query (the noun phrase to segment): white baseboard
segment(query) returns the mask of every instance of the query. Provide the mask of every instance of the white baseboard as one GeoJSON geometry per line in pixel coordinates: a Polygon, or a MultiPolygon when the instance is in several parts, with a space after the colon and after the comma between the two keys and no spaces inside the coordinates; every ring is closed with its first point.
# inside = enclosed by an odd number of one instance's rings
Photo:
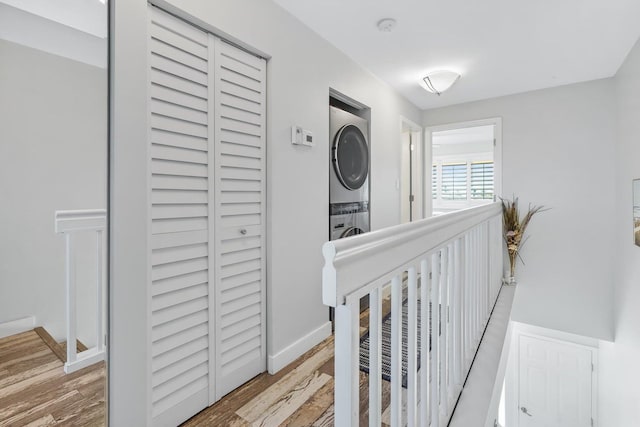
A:
{"type": "Polygon", "coordinates": [[[326,322],[315,330],[304,336],[276,354],[268,356],[268,372],[271,374],[275,374],[290,363],[327,338],[331,335],[331,322],[326,322]]]}
{"type": "Polygon", "coordinates": [[[0,323],[0,338],[6,337],[31,330],[35,328],[35,316],[30,316],[11,321],[0,323]]]}

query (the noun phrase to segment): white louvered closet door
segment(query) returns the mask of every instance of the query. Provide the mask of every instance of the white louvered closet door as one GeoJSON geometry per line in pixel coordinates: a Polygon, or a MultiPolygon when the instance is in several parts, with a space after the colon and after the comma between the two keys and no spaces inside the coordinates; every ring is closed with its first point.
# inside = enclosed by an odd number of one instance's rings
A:
{"type": "Polygon", "coordinates": [[[266,369],[266,346],[265,325],[266,321],[265,260],[265,159],[266,61],[213,37],[215,44],[215,96],[215,167],[216,175],[214,187],[216,204],[215,230],[216,242],[215,336],[216,360],[216,395],[218,399],[266,369]]]}
{"type": "Polygon", "coordinates": [[[265,312],[265,109],[265,61],[247,53],[153,6],[149,6],[150,122],[151,250],[151,411],[154,426],[177,425],[266,369],[265,312]]]}

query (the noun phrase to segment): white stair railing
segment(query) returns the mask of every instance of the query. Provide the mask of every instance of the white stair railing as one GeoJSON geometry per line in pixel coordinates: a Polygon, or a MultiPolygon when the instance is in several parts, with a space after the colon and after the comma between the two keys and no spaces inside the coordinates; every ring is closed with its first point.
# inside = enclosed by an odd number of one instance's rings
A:
{"type": "Polygon", "coordinates": [[[326,243],[323,247],[325,262],[323,270],[323,302],[335,309],[335,423],[336,427],[360,425],[360,298],[369,296],[369,340],[368,410],[369,426],[380,426],[383,414],[390,414],[390,426],[446,426],[451,416],[500,290],[502,273],[501,204],[487,205],[326,243]],[[391,366],[390,402],[382,402],[382,300],[391,290],[391,329],[390,340],[391,366]],[[403,346],[406,350],[406,392],[403,392],[401,374],[403,346]],[[402,307],[406,303],[406,339],[402,335],[402,307]]]}
{"type": "Polygon", "coordinates": [[[65,373],[71,373],[105,359],[105,331],[104,322],[103,279],[105,259],[103,250],[106,226],[106,210],[102,209],[90,210],[55,211],[55,232],[65,235],[65,278],[66,300],[66,348],[67,358],[64,368],[65,373]],[[76,265],[75,260],[76,256],[75,237],[78,233],[88,233],[95,233],[96,241],[96,330],[96,346],[78,353],[76,345],[77,339],[76,265]]]}

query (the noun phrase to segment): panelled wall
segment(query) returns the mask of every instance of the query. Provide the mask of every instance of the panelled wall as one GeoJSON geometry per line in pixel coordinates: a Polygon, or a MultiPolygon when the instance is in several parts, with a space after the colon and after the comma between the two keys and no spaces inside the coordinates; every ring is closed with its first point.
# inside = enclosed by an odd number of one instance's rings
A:
{"type": "Polygon", "coordinates": [[[150,199],[151,271],[150,304],[150,342],[151,413],[155,425],[173,425],[186,419],[254,376],[266,369],[264,252],[265,160],[264,152],[265,62],[181,20],[151,6],[149,10],[150,199]]]}

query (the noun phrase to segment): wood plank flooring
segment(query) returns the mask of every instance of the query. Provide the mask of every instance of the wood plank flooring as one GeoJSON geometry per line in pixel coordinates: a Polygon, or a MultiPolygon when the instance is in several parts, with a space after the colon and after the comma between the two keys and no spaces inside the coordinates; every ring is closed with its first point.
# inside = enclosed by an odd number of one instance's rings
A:
{"type": "MultiPolygon", "coordinates": [[[[295,427],[300,426],[326,427],[334,425],[334,338],[330,337],[273,376],[266,373],[261,374],[184,423],[181,427],[227,426],[239,427],[254,426],[266,427],[277,426],[295,427]]],[[[368,376],[360,371],[360,425],[368,425],[368,376]]],[[[388,407],[390,400],[390,383],[382,381],[382,408],[388,407]]],[[[368,309],[361,314],[361,334],[368,329],[368,309]]],[[[388,313],[390,309],[389,299],[384,299],[383,304],[383,313],[388,313]]],[[[387,410],[383,415],[383,427],[388,426],[389,415],[387,410]]]]}
{"type": "Polygon", "coordinates": [[[39,426],[105,426],[105,369],[104,362],[96,364],[71,374],[64,374],[63,362],[56,356],[34,330],[0,339],[0,427],[39,426]]]}

